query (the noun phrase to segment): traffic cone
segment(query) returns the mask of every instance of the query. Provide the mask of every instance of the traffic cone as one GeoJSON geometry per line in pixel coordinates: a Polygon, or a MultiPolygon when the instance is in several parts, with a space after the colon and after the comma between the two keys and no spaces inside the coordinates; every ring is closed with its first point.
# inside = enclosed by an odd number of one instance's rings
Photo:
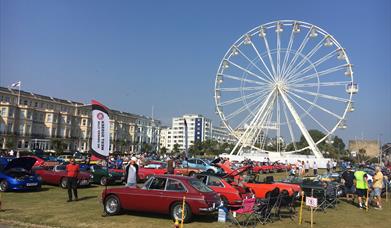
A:
{"type": "Polygon", "coordinates": [[[174,224],[174,228],[179,228],[179,223],[178,219],[176,219],[174,224]]]}

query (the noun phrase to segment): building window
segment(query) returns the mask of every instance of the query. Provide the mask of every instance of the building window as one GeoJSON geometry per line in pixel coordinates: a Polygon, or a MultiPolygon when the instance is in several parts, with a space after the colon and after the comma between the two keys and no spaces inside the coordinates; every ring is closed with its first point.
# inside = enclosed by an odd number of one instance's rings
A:
{"type": "Polygon", "coordinates": [[[82,126],[86,126],[86,119],[83,119],[82,122],[82,126]]]}
{"type": "Polygon", "coordinates": [[[0,113],[1,111],[0,115],[3,116],[7,116],[7,108],[6,107],[2,107],[0,113]]]}
{"type": "Polygon", "coordinates": [[[52,114],[48,114],[47,117],[47,122],[52,122],[53,121],[52,116],[52,114]]]}

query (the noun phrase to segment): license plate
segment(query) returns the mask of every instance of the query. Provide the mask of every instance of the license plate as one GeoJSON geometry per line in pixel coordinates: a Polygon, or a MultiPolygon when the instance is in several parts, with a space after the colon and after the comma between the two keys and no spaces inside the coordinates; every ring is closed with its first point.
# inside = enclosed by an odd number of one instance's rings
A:
{"type": "Polygon", "coordinates": [[[37,186],[39,184],[37,183],[26,183],[26,186],[37,186]]]}

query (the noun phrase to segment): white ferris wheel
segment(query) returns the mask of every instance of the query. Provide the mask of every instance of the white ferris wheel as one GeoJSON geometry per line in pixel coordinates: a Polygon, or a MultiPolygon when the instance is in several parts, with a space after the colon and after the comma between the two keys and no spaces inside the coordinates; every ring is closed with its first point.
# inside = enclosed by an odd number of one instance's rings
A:
{"type": "Polygon", "coordinates": [[[317,26],[302,21],[286,20],[280,20],[261,25],[249,31],[240,37],[228,50],[222,60],[218,69],[215,82],[215,96],[216,112],[220,117],[223,123],[238,141],[231,154],[240,154],[249,150],[253,151],[294,153],[309,149],[318,157],[323,157],[317,145],[331,136],[337,128],[346,128],[346,117],[348,112],[354,111],[352,96],[358,92],[358,86],[353,79],[352,65],[349,60],[346,51],[333,36],[317,26]],[[309,129],[318,129],[326,134],[324,138],[314,140],[309,133],[309,129]],[[307,143],[297,143],[303,141],[307,143]]]}

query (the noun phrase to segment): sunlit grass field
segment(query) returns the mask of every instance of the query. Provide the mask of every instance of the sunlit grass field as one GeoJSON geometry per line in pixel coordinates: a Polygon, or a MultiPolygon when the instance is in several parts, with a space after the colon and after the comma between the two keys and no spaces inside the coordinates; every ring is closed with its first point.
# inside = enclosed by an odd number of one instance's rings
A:
{"type": "MultiPolygon", "coordinates": [[[[105,188],[98,186],[79,189],[79,201],[67,203],[67,191],[56,186],[47,186],[46,184],[41,192],[13,192],[1,193],[2,209],[0,213],[0,223],[8,225],[12,227],[42,227],[46,226],[61,227],[113,227],[117,228],[124,227],[173,227],[173,223],[169,216],[156,214],[127,212],[117,216],[107,217],[102,216],[103,207],[100,201],[100,192],[105,188]]],[[[336,209],[327,209],[326,212],[315,212],[315,227],[353,227],[357,228],[362,227],[390,227],[391,221],[391,200],[384,204],[384,209],[380,211],[371,209],[367,212],[359,209],[355,206],[341,200],[336,209]]],[[[195,217],[191,224],[185,224],[185,227],[206,227],[210,228],[219,227],[228,227],[230,223],[217,223],[217,213],[212,215],[195,217]]],[[[303,217],[304,219],[303,225],[299,226],[297,217],[293,220],[286,218],[264,226],[259,225],[259,227],[309,227],[310,216],[309,211],[305,208],[303,217]]],[[[279,178],[285,174],[278,174],[279,178]]]]}

